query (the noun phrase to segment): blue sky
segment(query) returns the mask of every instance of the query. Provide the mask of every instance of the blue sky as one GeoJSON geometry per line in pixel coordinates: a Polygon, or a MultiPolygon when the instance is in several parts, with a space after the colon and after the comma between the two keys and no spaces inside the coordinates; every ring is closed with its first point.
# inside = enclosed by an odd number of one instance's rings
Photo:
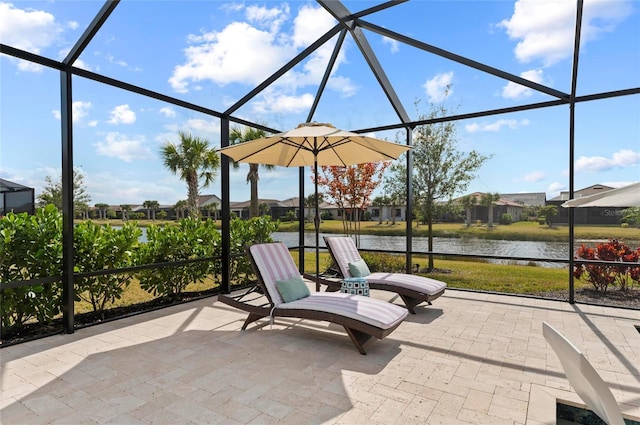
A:
{"type": "MultiPolygon", "coordinates": [[[[334,25],[334,19],[315,2],[122,1],[77,61],[76,66],[219,111],[225,110],[334,25]]],[[[169,205],[186,198],[186,185],[162,166],[158,148],[166,141],[176,142],[180,130],[208,139],[214,147],[220,144],[220,125],[218,119],[74,76],[74,162],[83,172],[92,203],[139,204],[148,199],[169,205]]],[[[570,89],[575,9],[574,1],[519,0],[515,1],[411,1],[363,18],[372,23],[567,93],[570,89]]],[[[546,192],[548,199],[569,188],[568,166],[569,106],[461,121],[458,125],[459,150],[476,150],[491,157],[466,192],[546,192]]],[[[0,59],[0,177],[41,190],[46,176],[59,177],[61,156],[59,73],[2,55],[0,59]]],[[[459,114],[549,100],[553,98],[364,30],[366,36],[412,120],[432,102],[441,102],[459,114]],[[447,84],[453,88],[446,100],[442,95],[447,84]]],[[[578,104],[576,108],[575,189],[598,183],[619,186],[640,180],[640,95],[578,104]]],[[[585,95],[640,86],[640,1],[615,0],[597,2],[586,0],[577,94],[585,95]]],[[[60,61],[65,56],[104,3],[96,1],[0,1],[0,42],[60,61]]],[[[399,122],[397,117],[352,39],[348,36],[314,119],[351,131],[399,122]]],[[[331,41],[237,111],[234,115],[284,131],[305,121],[335,41],[331,41]]],[[[298,195],[297,169],[278,168],[260,171],[260,197],[282,199],[298,195]]],[[[232,172],[231,201],[241,201],[250,198],[245,166],[232,172]]],[[[357,12],[379,3],[368,1],[343,1],[348,10],[357,12]]],[[[219,177],[203,194],[220,194],[219,177]]],[[[379,132],[375,136],[395,141],[396,132],[379,132]]],[[[312,184],[307,179],[306,191],[311,194],[312,184]]]]}

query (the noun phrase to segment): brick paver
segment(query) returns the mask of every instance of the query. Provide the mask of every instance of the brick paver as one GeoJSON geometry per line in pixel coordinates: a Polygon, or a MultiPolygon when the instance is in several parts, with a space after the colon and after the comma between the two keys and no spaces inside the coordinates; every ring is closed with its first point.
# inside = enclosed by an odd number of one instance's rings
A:
{"type": "MultiPolygon", "coordinates": [[[[338,326],[318,322],[278,319],[272,328],[263,320],[264,327],[240,331],[245,315],[212,298],[84,329],[70,335],[59,335],[0,350],[0,422],[10,424],[151,424],[270,424],[524,424],[555,423],[555,398],[581,402],[567,381],[558,360],[542,336],[542,321],[547,321],[580,348],[611,388],[625,414],[640,417],[640,333],[633,327],[640,324],[640,312],[551,301],[449,290],[431,306],[422,306],[385,340],[367,342],[368,356],[361,356],[338,326]]],[[[377,298],[389,297],[389,293],[374,293],[377,298]]]]}

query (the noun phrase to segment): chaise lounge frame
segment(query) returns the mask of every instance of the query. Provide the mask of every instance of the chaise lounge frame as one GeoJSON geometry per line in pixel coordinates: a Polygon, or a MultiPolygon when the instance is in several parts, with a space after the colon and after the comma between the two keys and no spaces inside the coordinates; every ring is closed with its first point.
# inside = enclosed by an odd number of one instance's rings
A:
{"type": "MultiPolygon", "coordinates": [[[[415,307],[423,302],[432,305],[432,301],[444,294],[446,287],[445,283],[437,280],[405,273],[372,273],[367,279],[370,289],[393,292],[399,295],[410,313],[415,314],[415,307]],[[434,286],[442,289],[431,290],[434,286]]],[[[322,283],[327,285],[327,291],[336,291],[340,289],[341,284],[340,280],[352,276],[349,270],[348,263],[362,259],[355,244],[349,236],[325,236],[324,239],[334,265],[338,274],[337,279],[322,279],[322,283]],[[346,258],[338,257],[337,244],[342,244],[346,258]]]]}
{"type": "MultiPolygon", "coordinates": [[[[407,315],[405,310],[384,301],[361,296],[338,293],[313,293],[308,297],[302,300],[284,303],[271,283],[272,277],[268,276],[255,258],[256,253],[260,255],[259,250],[270,249],[275,250],[285,264],[288,274],[294,273],[300,276],[286,246],[282,243],[254,244],[245,248],[257,278],[258,285],[239,295],[219,295],[219,301],[249,313],[242,327],[245,331],[250,324],[267,317],[292,317],[311,320],[325,321],[342,326],[360,354],[366,355],[363,344],[373,337],[383,339],[394,331],[402,322],[407,315]],[[371,318],[362,314],[352,317],[333,311],[319,309],[313,305],[314,301],[322,304],[326,302],[330,308],[331,301],[338,301],[350,307],[372,307],[389,314],[392,319],[388,324],[380,326],[364,321],[371,318]]],[[[293,276],[281,276],[281,278],[288,278],[293,276]]]]}

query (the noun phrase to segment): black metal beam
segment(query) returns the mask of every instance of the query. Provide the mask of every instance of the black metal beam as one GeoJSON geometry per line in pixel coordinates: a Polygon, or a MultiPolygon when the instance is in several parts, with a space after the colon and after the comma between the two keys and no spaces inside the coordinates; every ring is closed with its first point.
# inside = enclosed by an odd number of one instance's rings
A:
{"type": "Polygon", "coordinates": [[[395,32],[363,20],[357,20],[356,25],[382,35],[396,40],[414,47],[445,58],[454,61],[481,71],[513,82],[560,99],[568,100],[569,94],[548,87],[484,64],[431,45],[414,39],[395,32]]]}
{"type": "Polygon", "coordinates": [[[339,1],[317,0],[320,4],[346,28],[348,29],[367,63],[390,103],[402,123],[408,123],[410,119],[398,97],[384,70],[362,30],[353,25],[352,15],[348,9],[339,1]]]}
{"type": "Polygon", "coordinates": [[[0,44],[0,53],[4,54],[20,59],[38,64],[44,66],[58,70],[62,70],[63,66],[60,62],[26,51],[4,44],[0,44]]]}
{"type": "MultiPolygon", "coordinates": [[[[406,273],[411,273],[412,271],[411,264],[413,247],[412,244],[412,232],[413,220],[412,216],[413,206],[413,153],[411,148],[407,153],[406,160],[406,179],[407,183],[406,192],[406,212],[405,210],[406,224],[405,230],[406,234],[406,255],[405,259],[406,267],[406,273]]],[[[406,144],[409,146],[413,146],[412,127],[405,127],[406,135],[406,144]]]]}
{"type": "Polygon", "coordinates": [[[62,70],[60,74],[61,129],[61,160],[62,176],[61,180],[62,194],[62,297],[63,329],[66,334],[74,333],[74,238],[73,232],[74,222],[74,211],[73,184],[74,180],[73,157],[72,88],[72,74],[67,70],[62,70]]]}
{"type": "MultiPolygon", "coordinates": [[[[230,265],[231,252],[230,248],[231,244],[230,233],[230,170],[231,162],[229,157],[225,155],[221,155],[221,207],[222,211],[221,224],[221,241],[222,245],[221,260],[221,293],[226,294],[230,293],[230,265]]],[[[229,121],[225,116],[220,123],[220,143],[221,147],[225,147],[229,146],[229,121]]]]}
{"type": "Polygon", "coordinates": [[[391,1],[388,1],[361,11],[353,14],[351,17],[355,19],[363,17],[397,5],[408,2],[410,0],[395,0],[391,1]]]}
{"type": "Polygon", "coordinates": [[[354,19],[351,13],[344,5],[341,1],[335,0],[317,0],[318,3],[339,22],[339,25],[349,30],[353,29],[353,23],[354,19]]]}
{"type": "Polygon", "coordinates": [[[297,55],[290,61],[264,81],[257,86],[224,112],[224,116],[229,116],[236,111],[263,90],[270,85],[300,62],[313,53],[321,46],[334,36],[340,31],[340,26],[336,25],[317,40],[297,55]]]}
{"type": "Polygon", "coordinates": [[[355,28],[351,33],[366,61],[399,118],[402,123],[406,124],[411,121],[409,117],[386,74],[383,68],[379,62],[368,41],[364,34],[360,28],[355,28]]]}
{"type": "Polygon", "coordinates": [[[63,63],[69,65],[74,63],[84,50],[109,17],[121,0],[107,0],[81,36],[71,49],[63,61],[63,63]]]}
{"type": "Polygon", "coordinates": [[[74,74],[94,81],[99,82],[128,91],[168,103],[191,110],[219,118],[226,117],[229,121],[266,131],[272,133],[276,133],[280,131],[269,127],[240,118],[232,117],[227,117],[221,112],[173,97],[137,86],[99,74],[79,68],[73,67],[72,69],[74,74]]]}
{"type": "Polygon", "coordinates": [[[343,29],[340,33],[337,41],[333,51],[318,89],[311,108],[307,117],[307,122],[311,122],[316,110],[321,97],[323,93],[334,66],[343,43],[346,36],[347,30],[343,29]]]}
{"type": "Polygon", "coordinates": [[[298,267],[301,274],[304,273],[305,259],[305,252],[304,248],[305,242],[305,217],[304,213],[305,203],[305,167],[299,167],[299,206],[298,229],[298,244],[299,250],[298,255],[299,261],[299,265],[298,267]]]}
{"type": "MultiPolygon", "coordinates": [[[[571,200],[574,196],[574,187],[575,181],[574,177],[575,139],[575,113],[577,84],[579,64],[579,58],[583,4],[583,0],[578,0],[576,12],[576,23],[574,41],[574,51],[572,69],[570,103],[569,132],[569,196],[571,200]]],[[[573,208],[570,208],[568,216],[569,232],[569,285],[569,304],[575,304],[575,286],[573,270],[574,270],[574,238],[575,212],[573,208]]]]}
{"type": "Polygon", "coordinates": [[[395,130],[410,126],[415,128],[416,126],[436,123],[461,120],[510,113],[555,106],[563,105],[568,103],[568,101],[560,100],[551,101],[538,103],[505,108],[490,110],[451,116],[434,118],[425,120],[412,121],[406,124],[397,124],[359,129],[350,131],[357,133],[365,133],[378,131],[395,130]]]}

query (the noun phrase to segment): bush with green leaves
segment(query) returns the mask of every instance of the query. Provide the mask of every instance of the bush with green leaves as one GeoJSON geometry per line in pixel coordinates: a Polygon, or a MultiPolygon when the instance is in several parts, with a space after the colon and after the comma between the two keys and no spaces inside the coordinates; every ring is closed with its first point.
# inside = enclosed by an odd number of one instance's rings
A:
{"type": "MultiPolygon", "coordinates": [[[[60,276],[62,269],[62,215],[54,205],[49,205],[36,211],[35,215],[9,213],[0,219],[0,281],[4,283],[8,282],[60,276]]],[[[24,325],[28,321],[35,320],[43,324],[49,323],[61,312],[62,300],[62,282],[44,284],[1,289],[1,313],[2,325],[5,331],[24,325]]]]}
{"type": "Polygon", "coordinates": [[[279,228],[279,221],[272,221],[269,216],[261,216],[252,218],[248,220],[235,219],[230,223],[231,255],[238,254],[240,255],[231,259],[230,264],[230,274],[235,281],[234,284],[246,284],[256,279],[255,278],[251,265],[245,253],[245,247],[253,244],[260,243],[273,242],[271,235],[279,228]]]}
{"type": "Polygon", "coordinates": [[[512,218],[511,214],[507,213],[503,213],[500,218],[500,224],[503,225],[508,225],[512,224],[512,218]]]}
{"type": "Polygon", "coordinates": [[[382,253],[363,252],[361,256],[365,261],[371,272],[397,272],[401,273],[405,272],[406,263],[404,257],[399,255],[394,255],[382,253]]]}
{"type": "MultiPolygon", "coordinates": [[[[142,245],[139,252],[139,264],[152,264],[212,257],[218,253],[221,237],[212,220],[203,221],[191,218],[186,218],[179,221],[178,225],[152,225],[147,228],[147,243],[142,245]]],[[[137,274],[141,287],[155,296],[171,297],[181,293],[191,283],[203,282],[213,271],[212,261],[190,263],[183,265],[168,265],[142,271],[137,274]]]]}
{"type": "MultiPolygon", "coordinates": [[[[108,225],[97,225],[89,221],[76,225],[74,232],[74,249],[75,273],[82,273],[122,268],[134,265],[136,261],[135,250],[142,232],[135,222],[127,222],[120,228],[115,228],[108,225]]],[[[78,278],[76,282],[75,301],[84,301],[92,305],[94,311],[102,313],[107,305],[122,297],[125,288],[129,285],[133,273],[118,273],[78,278]]]]}
{"type": "Polygon", "coordinates": [[[627,226],[631,226],[640,227],[640,207],[633,207],[622,210],[621,213],[622,217],[621,221],[623,224],[627,224],[627,226]]]}

